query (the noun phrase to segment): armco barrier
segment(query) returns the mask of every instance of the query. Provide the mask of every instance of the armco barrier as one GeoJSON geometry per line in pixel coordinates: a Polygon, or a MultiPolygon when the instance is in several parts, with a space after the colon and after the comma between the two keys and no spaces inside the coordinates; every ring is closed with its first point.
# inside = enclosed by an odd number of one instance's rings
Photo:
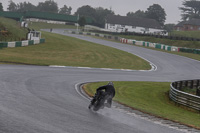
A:
{"type": "Polygon", "coordinates": [[[28,46],[28,40],[24,41],[22,41],[22,46],[28,46]]]}
{"type": "Polygon", "coordinates": [[[0,42],[0,49],[3,48],[7,48],[8,47],[12,48],[15,47],[19,47],[31,45],[43,43],[45,42],[45,39],[42,39],[38,40],[29,40],[23,41],[9,42],[0,42]]]}
{"type": "Polygon", "coordinates": [[[15,42],[8,42],[8,47],[15,47],[15,42]]]}
{"type": "Polygon", "coordinates": [[[194,109],[200,111],[200,96],[193,95],[185,92],[181,91],[183,87],[188,87],[192,89],[197,88],[200,86],[200,79],[195,79],[197,80],[191,80],[177,81],[170,84],[171,88],[169,93],[170,99],[179,104],[184,105],[186,106],[194,109]]]}
{"type": "Polygon", "coordinates": [[[20,41],[16,42],[14,43],[16,43],[15,46],[16,47],[21,47],[22,46],[22,42],[20,41]]]}
{"type": "Polygon", "coordinates": [[[40,40],[34,40],[34,44],[39,44],[40,42],[40,40]]]}
{"type": "Polygon", "coordinates": [[[34,40],[29,40],[28,43],[28,45],[33,45],[34,44],[34,40]]]}

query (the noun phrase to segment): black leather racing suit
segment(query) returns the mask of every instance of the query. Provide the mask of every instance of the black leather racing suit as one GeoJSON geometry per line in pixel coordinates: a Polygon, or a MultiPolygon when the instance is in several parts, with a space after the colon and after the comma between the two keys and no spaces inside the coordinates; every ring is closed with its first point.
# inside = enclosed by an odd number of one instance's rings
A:
{"type": "Polygon", "coordinates": [[[99,94],[100,96],[101,93],[100,92],[104,90],[104,91],[106,95],[106,99],[108,104],[107,103],[107,107],[111,107],[112,103],[112,99],[115,95],[115,89],[113,85],[105,85],[100,87],[96,90],[97,92],[97,98],[99,94]]]}

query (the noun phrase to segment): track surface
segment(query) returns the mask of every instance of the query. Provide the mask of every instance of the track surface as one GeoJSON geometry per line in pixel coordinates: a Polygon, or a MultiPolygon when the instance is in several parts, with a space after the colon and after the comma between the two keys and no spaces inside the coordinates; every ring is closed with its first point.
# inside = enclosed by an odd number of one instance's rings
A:
{"type": "Polygon", "coordinates": [[[108,41],[77,35],[71,35],[63,32],[63,30],[53,30],[54,32],[67,35],[113,47],[138,55],[150,61],[157,66],[157,71],[132,71],[112,70],[77,68],[73,67],[57,68],[42,66],[9,65],[0,65],[0,133],[95,133],[164,133],[181,133],[181,130],[177,130],[149,121],[135,117],[119,111],[115,108],[105,109],[96,114],[87,109],[89,102],[78,94],[75,89],[75,85],[78,83],[98,81],[108,81],[112,80],[119,81],[172,81],[186,79],[191,79],[200,78],[200,62],[183,57],[147,49],[108,41]]]}

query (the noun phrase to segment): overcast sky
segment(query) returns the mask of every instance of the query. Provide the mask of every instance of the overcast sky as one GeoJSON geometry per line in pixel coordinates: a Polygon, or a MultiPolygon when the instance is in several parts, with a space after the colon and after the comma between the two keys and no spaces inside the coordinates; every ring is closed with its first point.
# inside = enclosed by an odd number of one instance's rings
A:
{"type": "MultiPolygon", "coordinates": [[[[63,7],[63,5],[71,6],[72,8],[72,13],[76,12],[77,8],[78,8],[84,5],[89,5],[92,7],[103,7],[109,9],[111,8],[115,13],[116,14],[118,14],[122,16],[127,16],[125,15],[129,12],[134,12],[140,9],[141,10],[146,11],[148,7],[154,4],[159,4],[165,11],[167,15],[166,18],[166,22],[164,23],[179,23],[177,22],[181,20],[181,12],[178,8],[182,6],[182,2],[185,0],[55,0],[53,1],[57,2],[59,8],[63,7]]],[[[29,2],[35,5],[36,5],[40,2],[44,2],[47,0],[13,0],[16,4],[20,2],[25,2],[23,1],[29,2]]],[[[3,3],[4,10],[8,10],[7,9],[9,3],[8,1],[10,0],[0,0],[1,3],[3,3]]]]}

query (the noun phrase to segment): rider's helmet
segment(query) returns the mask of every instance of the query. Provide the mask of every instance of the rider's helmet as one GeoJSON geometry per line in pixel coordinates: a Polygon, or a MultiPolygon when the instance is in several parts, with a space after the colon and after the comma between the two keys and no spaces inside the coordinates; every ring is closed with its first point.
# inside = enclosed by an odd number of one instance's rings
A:
{"type": "Polygon", "coordinates": [[[110,85],[114,86],[113,82],[109,82],[108,85],[110,85]]]}

